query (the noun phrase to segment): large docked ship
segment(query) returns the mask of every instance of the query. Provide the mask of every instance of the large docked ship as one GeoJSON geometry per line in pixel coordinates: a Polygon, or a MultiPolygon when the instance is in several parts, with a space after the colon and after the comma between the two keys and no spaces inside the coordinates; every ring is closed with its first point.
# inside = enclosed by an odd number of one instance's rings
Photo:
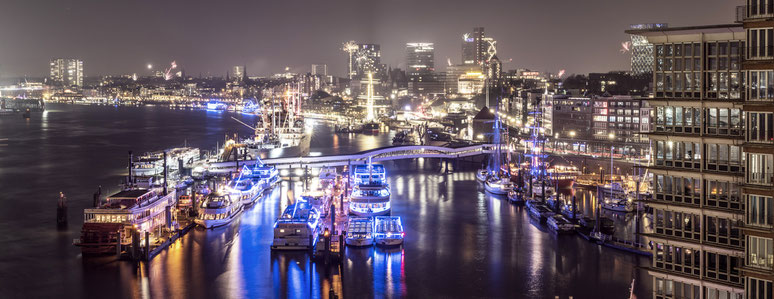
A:
{"type": "Polygon", "coordinates": [[[283,96],[279,97],[272,96],[269,104],[265,105],[262,113],[254,127],[239,121],[239,122],[254,130],[254,135],[242,141],[247,147],[248,152],[252,157],[267,158],[307,156],[309,152],[311,136],[307,133],[304,119],[301,113],[301,96],[299,92],[288,90],[283,96]]]}
{"type": "Polygon", "coordinates": [[[358,165],[354,166],[353,175],[354,187],[351,194],[349,208],[350,213],[358,216],[365,217],[387,215],[390,213],[390,187],[386,180],[386,172],[384,166],[379,164],[371,164],[369,158],[369,163],[364,165],[358,165]]]}
{"type": "Polygon", "coordinates": [[[160,189],[127,188],[108,197],[95,208],[84,209],[84,221],[80,238],[73,243],[80,247],[84,254],[100,254],[116,252],[117,246],[128,245],[131,240],[131,230],[137,229],[144,236],[143,232],[153,232],[160,226],[171,225],[172,219],[168,218],[166,211],[169,206],[173,208],[176,204],[176,195],[174,190],[166,194],[160,189]]]}

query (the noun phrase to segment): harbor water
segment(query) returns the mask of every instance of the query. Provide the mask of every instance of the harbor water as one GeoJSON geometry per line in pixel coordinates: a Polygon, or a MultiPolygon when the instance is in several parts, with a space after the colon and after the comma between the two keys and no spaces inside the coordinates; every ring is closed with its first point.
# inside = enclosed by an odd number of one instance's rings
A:
{"type": "MultiPolygon", "coordinates": [[[[650,265],[649,258],[593,244],[575,235],[556,236],[529,217],[525,208],[485,194],[475,178],[476,163],[462,163],[446,174],[437,160],[421,159],[385,163],[392,192],[392,214],[402,217],[406,233],[403,247],[348,248],[341,268],[311,262],[306,252],[271,252],[273,221],[303,188],[302,177],[292,175],[228,226],[211,230],[194,229],[148,263],[137,266],[111,257],[83,258],[71,241],[79,237],[84,208],[90,207],[96,187],[103,186],[103,196],[118,190],[120,181],[127,171],[127,151],[138,153],[185,145],[211,150],[229,134],[250,134],[250,130],[230,119],[233,115],[249,123],[253,116],[194,110],[178,110],[160,106],[126,107],[51,104],[45,113],[33,113],[30,120],[15,116],[0,117],[0,237],[0,297],[47,298],[51,297],[126,298],[138,297],[227,298],[327,298],[330,289],[343,298],[444,298],[448,297],[525,298],[628,298],[631,285],[639,298],[652,297],[651,277],[639,267],[650,265]],[[59,192],[67,194],[69,226],[57,230],[56,209],[59,192]]],[[[335,134],[330,124],[312,121],[311,154],[318,155],[350,153],[391,145],[392,134],[366,135],[335,134]]],[[[633,238],[633,216],[611,216],[619,226],[615,236],[625,239],[633,238]]],[[[576,190],[576,197],[583,212],[593,214],[596,201],[591,191],[576,190]]]]}

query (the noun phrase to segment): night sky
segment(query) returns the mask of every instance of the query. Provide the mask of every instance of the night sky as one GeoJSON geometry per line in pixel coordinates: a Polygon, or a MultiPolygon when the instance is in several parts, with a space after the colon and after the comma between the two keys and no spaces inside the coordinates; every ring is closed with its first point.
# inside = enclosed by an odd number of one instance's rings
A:
{"type": "Polygon", "coordinates": [[[224,75],[233,65],[246,65],[248,75],[268,75],[283,71],[286,66],[295,72],[308,72],[312,63],[328,64],[330,74],[344,76],[347,55],[340,50],[342,42],[350,40],[381,44],[383,62],[393,67],[405,68],[405,43],[424,41],[436,43],[436,69],[443,70],[449,57],[453,63],[459,63],[462,34],[477,26],[486,27],[486,35],[497,39],[498,55],[505,63],[503,69],[527,68],[555,72],[565,68],[568,74],[629,69],[629,56],[619,52],[621,42],[629,39],[623,31],[631,24],[662,22],[675,26],[734,23],[735,6],[743,5],[743,0],[518,0],[502,1],[456,0],[413,1],[395,0],[370,1],[330,0],[326,1],[304,0],[243,1],[229,0],[210,1],[198,0],[49,0],[2,0],[0,4],[0,77],[43,76],[48,75],[48,61],[53,57],[76,57],[84,60],[84,70],[87,76],[102,74],[147,74],[146,64],[152,63],[155,68],[166,67],[173,59],[191,75],[224,75]]]}

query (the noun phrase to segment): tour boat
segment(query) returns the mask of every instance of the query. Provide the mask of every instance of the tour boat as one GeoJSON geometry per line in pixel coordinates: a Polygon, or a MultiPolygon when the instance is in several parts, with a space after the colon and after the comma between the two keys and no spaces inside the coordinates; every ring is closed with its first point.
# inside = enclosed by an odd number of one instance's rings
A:
{"type": "Polygon", "coordinates": [[[558,234],[569,233],[573,232],[575,228],[573,224],[562,215],[558,214],[559,215],[555,215],[548,217],[546,223],[552,230],[558,234]]]}
{"type": "Polygon", "coordinates": [[[386,181],[386,174],[384,166],[379,164],[371,164],[369,158],[369,163],[364,165],[355,165],[353,177],[354,181],[354,187],[350,196],[349,212],[352,214],[363,217],[386,215],[390,214],[390,189],[389,185],[386,181]]]}
{"type": "Polygon", "coordinates": [[[398,245],[402,244],[405,235],[400,216],[375,216],[374,235],[375,241],[377,245],[386,245],[384,246],[398,245]]]}
{"type": "Polygon", "coordinates": [[[496,195],[506,195],[513,190],[513,184],[508,177],[499,178],[497,177],[492,177],[485,182],[485,189],[486,191],[496,195]]]}
{"type": "Polygon", "coordinates": [[[285,208],[283,213],[276,221],[274,225],[274,236],[271,249],[291,250],[310,249],[314,247],[321,229],[319,212],[308,202],[303,200],[299,200],[285,208]]]}
{"type": "Polygon", "coordinates": [[[245,167],[238,177],[228,182],[226,189],[232,198],[240,200],[243,205],[252,205],[262,193],[264,189],[259,180],[254,178],[251,171],[245,167]]]}
{"type": "Polygon", "coordinates": [[[210,193],[201,203],[199,210],[199,214],[194,221],[197,224],[205,228],[212,228],[228,224],[232,221],[242,212],[243,208],[242,201],[238,198],[233,197],[228,194],[218,193],[210,193]]]}
{"type": "Polygon", "coordinates": [[[175,208],[176,202],[175,190],[164,195],[161,189],[150,189],[128,188],[108,197],[95,208],[84,209],[84,221],[80,238],[73,243],[81,248],[83,254],[93,254],[116,253],[117,246],[129,244],[131,240],[131,230],[136,229],[141,232],[154,232],[161,226],[171,225],[172,219],[167,218],[166,208],[175,208]]]}
{"type": "Polygon", "coordinates": [[[280,179],[278,170],[273,166],[265,165],[261,163],[256,163],[252,170],[253,176],[254,178],[258,178],[259,184],[265,189],[269,189],[274,187],[278,183],[280,179]]]}
{"type": "Polygon", "coordinates": [[[372,245],[374,241],[373,236],[373,229],[374,223],[373,218],[357,217],[350,217],[347,227],[347,234],[345,240],[346,245],[355,246],[368,246],[372,245]]]}
{"type": "Polygon", "coordinates": [[[132,166],[131,172],[133,177],[144,176],[152,176],[159,175],[163,174],[163,152],[150,152],[142,155],[132,162],[131,166],[132,166]]]}

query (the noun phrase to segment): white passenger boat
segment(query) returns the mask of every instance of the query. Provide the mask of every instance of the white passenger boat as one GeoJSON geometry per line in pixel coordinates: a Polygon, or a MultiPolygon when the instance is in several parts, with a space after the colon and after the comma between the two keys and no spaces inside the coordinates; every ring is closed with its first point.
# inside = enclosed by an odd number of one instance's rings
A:
{"type": "Polygon", "coordinates": [[[231,196],[231,198],[240,200],[243,205],[252,205],[262,193],[264,189],[259,178],[254,177],[252,171],[245,167],[240,173],[238,177],[232,180],[227,184],[226,189],[231,196]]]}
{"type": "Polygon", "coordinates": [[[402,224],[401,218],[398,216],[375,216],[374,233],[374,238],[377,245],[386,245],[384,246],[398,245],[402,244],[404,239],[405,233],[402,224]]]}
{"type": "Polygon", "coordinates": [[[365,165],[356,165],[354,168],[353,180],[354,178],[354,187],[350,197],[349,211],[352,214],[363,217],[386,215],[390,214],[390,191],[389,185],[386,181],[386,174],[384,166],[379,164],[372,164],[370,162],[365,165]]]}
{"type": "Polygon", "coordinates": [[[373,244],[374,240],[373,236],[374,224],[373,218],[357,217],[350,217],[347,227],[347,234],[345,240],[345,244],[352,246],[369,246],[373,244]]]}
{"type": "MultiPolygon", "coordinates": [[[[573,217],[573,207],[572,203],[566,203],[562,205],[560,213],[570,219],[574,218],[573,217]]],[[[575,213],[575,218],[578,219],[582,218],[583,215],[580,209],[577,205],[574,207],[575,213]]]]}
{"type": "Polygon", "coordinates": [[[288,206],[274,224],[274,236],[271,249],[288,250],[310,249],[314,247],[317,240],[317,237],[320,232],[320,216],[318,211],[308,202],[299,199],[298,201],[288,206]]]}
{"type": "Polygon", "coordinates": [[[199,214],[195,220],[195,223],[205,228],[212,228],[228,224],[236,218],[242,212],[243,208],[241,200],[237,198],[232,198],[229,194],[215,193],[210,193],[202,202],[199,208],[199,214]]]}
{"type": "Polygon", "coordinates": [[[485,183],[485,190],[490,193],[497,195],[506,195],[513,190],[513,184],[508,177],[504,177],[500,178],[495,176],[488,179],[485,183]]]}
{"type": "Polygon", "coordinates": [[[573,232],[575,228],[573,224],[562,215],[554,215],[547,218],[546,222],[550,229],[558,234],[569,233],[573,232]]]}
{"type": "Polygon", "coordinates": [[[252,169],[253,177],[258,178],[258,179],[262,188],[268,189],[273,188],[280,180],[279,171],[273,166],[266,165],[259,161],[252,169]]]}
{"type": "Polygon", "coordinates": [[[174,208],[176,204],[176,194],[174,190],[166,194],[161,193],[161,189],[128,188],[108,197],[95,208],[84,209],[84,220],[81,237],[73,243],[79,246],[84,254],[96,254],[115,253],[117,244],[128,244],[131,240],[131,229],[138,229],[143,237],[143,232],[154,232],[161,226],[170,225],[172,220],[167,218],[166,209],[170,207],[174,208]]]}

